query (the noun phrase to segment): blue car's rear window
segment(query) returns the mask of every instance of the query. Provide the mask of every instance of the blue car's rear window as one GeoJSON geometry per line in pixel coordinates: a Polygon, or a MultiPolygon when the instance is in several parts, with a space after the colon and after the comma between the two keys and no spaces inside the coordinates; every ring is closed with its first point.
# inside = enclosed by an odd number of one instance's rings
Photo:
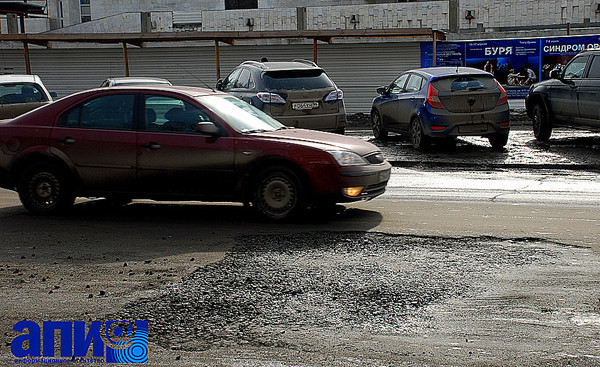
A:
{"type": "Polygon", "coordinates": [[[446,77],[434,80],[432,83],[441,93],[442,91],[449,92],[455,92],[486,91],[484,90],[493,91],[497,91],[498,85],[494,78],[492,76],[482,75],[464,75],[458,76],[446,77]]]}
{"type": "Polygon", "coordinates": [[[486,89],[487,89],[487,86],[482,82],[478,80],[475,80],[471,78],[461,78],[453,81],[451,87],[451,91],[460,90],[486,89]]]}

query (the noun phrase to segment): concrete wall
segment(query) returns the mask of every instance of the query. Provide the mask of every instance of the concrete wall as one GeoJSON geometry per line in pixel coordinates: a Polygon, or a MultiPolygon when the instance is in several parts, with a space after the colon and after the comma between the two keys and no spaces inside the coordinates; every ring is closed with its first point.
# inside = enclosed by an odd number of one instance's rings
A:
{"type": "MultiPolygon", "coordinates": [[[[432,1],[428,2],[395,3],[367,5],[322,6],[306,8],[306,29],[311,30],[336,29],[371,29],[394,28],[448,28],[448,1],[432,1]]],[[[277,8],[273,9],[211,11],[202,11],[202,31],[240,31],[297,30],[297,8],[277,8]],[[249,18],[254,18],[254,27],[249,27],[246,23],[249,18]]]]}
{"type": "Polygon", "coordinates": [[[91,0],[92,19],[95,19],[124,12],[137,12],[160,11],[192,11],[215,10],[220,10],[224,9],[224,0],[190,0],[186,1],[180,0],[91,0]]]}
{"type": "MultiPolygon", "coordinates": [[[[135,13],[124,13],[104,18],[91,22],[82,23],[48,32],[49,33],[137,33],[141,32],[141,13],[133,12],[135,13]]],[[[151,17],[152,31],[161,32],[167,32],[172,31],[172,12],[152,12],[151,17]]]]}
{"type": "Polygon", "coordinates": [[[427,28],[448,29],[448,1],[430,1],[426,2],[396,3],[371,5],[362,5],[327,7],[307,7],[307,29],[313,30],[330,29],[375,29],[398,28],[427,28]]]}
{"type": "Polygon", "coordinates": [[[559,1],[537,0],[493,0],[489,1],[475,0],[460,0],[459,5],[460,9],[459,13],[460,29],[476,28],[478,23],[483,23],[484,28],[513,27],[544,25],[556,25],[570,23],[574,24],[583,23],[586,17],[592,22],[600,22],[600,14],[595,13],[599,2],[587,0],[563,0],[559,1]],[[469,22],[464,18],[469,9],[475,18],[469,22]]]}
{"type": "MultiPolygon", "coordinates": [[[[441,0],[407,2],[368,0],[326,0],[322,1],[306,0],[258,0],[258,9],[224,11],[224,0],[93,0],[90,6],[94,25],[78,26],[67,31],[118,32],[133,26],[121,23],[128,20],[129,15],[124,19],[118,14],[148,12],[158,13],[155,30],[173,30],[173,24],[163,24],[174,18],[192,26],[188,28],[178,26],[177,30],[232,31],[298,30],[297,7],[306,7],[305,29],[317,30],[328,29],[409,28],[428,27],[446,30],[459,30],[451,38],[467,33],[463,38],[481,38],[488,34],[502,32],[540,28],[556,28],[569,22],[573,27],[574,33],[587,33],[600,27],[600,15],[595,12],[599,2],[588,0],[441,0]],[[254,20],[253,28],[245,24],[250,17],[254,20]],[[465,19],[468,10],[474,19],[465,19]],[[173,12],[175,16],[167,17],[166,12],[173,12]]],[[[48,0],[48,11],[51,20],[27,19],[26,31],[34,33],[52,29],[58,24],[59,0],[48,0]]],[[[80,24],[79,0],[61,0],[65,26],[80,24]]],[[[0,17],[0,32],[7,33],[5,17],[0,17]]],[[[514,36],[507,33],[507,37],[514,36]]]]}
{"type": "Polygon", "coordinates": [[[296,8],[280,8],[278,9],[235,10],[219,11],[204,11],[202,14],[202,31],[266,31],[293,30],[297,29],[296,8]],[[252,19],[255,26],[247,26],[247,20],[252,19]]]}

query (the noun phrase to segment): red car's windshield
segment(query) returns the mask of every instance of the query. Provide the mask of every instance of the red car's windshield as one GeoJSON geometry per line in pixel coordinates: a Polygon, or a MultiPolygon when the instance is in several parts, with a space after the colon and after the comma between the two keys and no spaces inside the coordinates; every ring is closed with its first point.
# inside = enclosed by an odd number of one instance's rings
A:
{"type": "Polygon", "coordinates": [[[284,128],[286,127],[265,113],[245,102],[231,96],[224,96],[212,95],[210,96],[199,96],[195,98],[226,121],[232,128],[241,133],[247,133],[267,131],[272,131],[284,128]]]}

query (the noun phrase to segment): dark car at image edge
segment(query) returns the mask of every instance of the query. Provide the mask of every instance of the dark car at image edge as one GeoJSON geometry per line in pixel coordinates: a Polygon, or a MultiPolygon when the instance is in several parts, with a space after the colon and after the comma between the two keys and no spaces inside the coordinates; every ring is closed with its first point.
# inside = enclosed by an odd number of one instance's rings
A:
{"type": "Polygon", "coordinates": [[[311,206],[316,207],[373,198],[383,193],[390,175],[391,166],[376,146],[362,140],[341,135],[286,127],[254,107],[228,94],[200,88],[181,87],[138,86],[103,88],[80,92],[12,120],[0,123],[0,180],[4,188],[17,191],[24,206],[35,214],[52,214],[65,211],[73,204],[75,197],[104,197],[115,202],[126,203],[132,199],[226,201],[250,203],[265,217],[276,220],[288,218],[311,206]]]}
{"type": "Polygon", "coordinates": [[[527,113],[532,120],[533,131],[536,139],[543,142],[548,141],[554,127],[567,127],[595,131],[600,131],[600,50],[590,50],[579,53],[566,65],[562,71],[556,70],[551,73],[551,79],[540,82],[531,86],[525,101],[527,113]]]}

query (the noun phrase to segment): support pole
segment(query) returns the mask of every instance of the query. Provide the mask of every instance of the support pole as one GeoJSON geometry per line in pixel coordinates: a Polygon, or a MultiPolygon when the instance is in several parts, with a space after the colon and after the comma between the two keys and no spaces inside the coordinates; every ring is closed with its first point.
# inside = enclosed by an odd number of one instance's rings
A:
{"type": "Polygon", "coordinates": [[[220,59],[219,41],[215,39],[215,51],[216,69],[216,74],[217,80],[221,79],[220,60],[220,59]]]}
{"type": "Polygon", "coordinates": [[[316,65],[317,64],[317,38],[313,39],[313,61],[316,65]]]}
{"type": "Polygon", "coordinates": [[[129,66],[128,53],[127,46],[126,42],[123,42],[122,45],[123,49],[123,53],[125,70],[125,76],[128,77],[130,76],[129,70],[129,66]]]}
{"type": "Polygon", "coordinates": [[[23,42],[24,49],[24,53],[26,70],[26,74],[32,74],[30,58],[28,43],[27,42],[23,42]]]}
{"type": "Polygon", "coordinates": [[[435,31],[434,30],[432,35],[433,37],[433,42],[432,62],[432,66],[434,67],[436,66],[437,50],[437,32],[435,31]]]}

